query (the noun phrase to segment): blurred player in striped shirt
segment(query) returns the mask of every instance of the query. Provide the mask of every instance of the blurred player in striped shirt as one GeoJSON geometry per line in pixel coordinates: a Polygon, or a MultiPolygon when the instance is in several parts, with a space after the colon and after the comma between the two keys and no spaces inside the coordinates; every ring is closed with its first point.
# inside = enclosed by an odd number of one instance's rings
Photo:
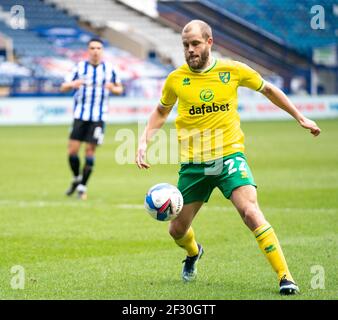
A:
{"type": "Polygon", "coordinates": [[[123,87],[117,75],[115,70],[111,64],[103,61],[103,44],[102,40],[93,38],[88,43],[88,51],[89,59],[78,63],[70,74],[66,76],[64,81],[61,86],[60,91],[67,92],[71,90],[75,90],[74,96],[73,115],[74,119],[68,146],[68,156],[69,164],[73,174],[73,179],[69,188],[66,192],[66,195],[71,196],[76,190],[79,198],[83,200],[87,199],[87,183],[93,169],[94,164],[96,147],[103,142],[105,122],[107,115],[109,93],[119,95],[123,93],[123,87]],[[86,142],[85,151],[85,161],[82,172],[80,170],[80,159],[78,155],[82,142],[86,142]]]}

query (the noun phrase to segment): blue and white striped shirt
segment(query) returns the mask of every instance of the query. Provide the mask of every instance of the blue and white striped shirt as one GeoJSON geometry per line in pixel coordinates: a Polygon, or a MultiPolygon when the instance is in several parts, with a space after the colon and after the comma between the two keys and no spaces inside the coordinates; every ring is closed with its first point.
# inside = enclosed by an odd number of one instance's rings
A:
{"type": "Polygon", "coordinates": [[[80,61],[70,74],[65,79],[65,83],[79,79],[84,81],[84,84],[74,93],[74,106],[73,111],[74,119],[78,119],[86,121],[106,121],[108,106],[109,90],[105,88],[106,84],[111,82],[116,84],[120,82],[113,67],[110,63],[105,63],[103,62],[96,66],[91,65],[88,61],[80,61]]]}

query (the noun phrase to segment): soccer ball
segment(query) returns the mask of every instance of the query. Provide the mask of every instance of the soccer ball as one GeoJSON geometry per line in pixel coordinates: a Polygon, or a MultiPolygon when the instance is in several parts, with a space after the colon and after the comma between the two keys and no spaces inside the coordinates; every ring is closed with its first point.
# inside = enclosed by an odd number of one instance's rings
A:
{"type": "Polygon", "coordinates": [[[167,221],[175,219],[181,211],[183,206],[183,198],[181,192],[174,186],[170,184],[166,183],[160,183],[150,188],[146,195],[144,204],[146,209],[150,216],[159,221],[167,221]]]}

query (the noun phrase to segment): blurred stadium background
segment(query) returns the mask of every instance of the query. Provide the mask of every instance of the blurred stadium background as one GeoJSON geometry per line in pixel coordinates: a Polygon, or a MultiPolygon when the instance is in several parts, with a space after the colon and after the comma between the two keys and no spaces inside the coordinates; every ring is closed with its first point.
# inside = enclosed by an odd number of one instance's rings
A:
{"type": "MultiPolygon", "coordinates": [[[[149,187],[160,182],[176,183],[178,164],[153,165],[151,170],[140,172],[133,163],[136,141],[130,141],[131,152],[127,154],[128,164],[121,166],[113,155],[129,142],[120,140],[126,129],[137,134],[139,121],[143,122],[157,103],[164,79],[171,70],[184,62],[180,34],[182,26],[191,19],[205,19],[214,29],[214,55],[243,61],[258,70],[265,78],[284,90],[307,116],[318,120],[322,133],[316,140],[292,121],[244,121],[242,126],[246,136],[247,155],[260,190],[260,204],[267,218],[277,231],[290,267],[302,291],[301,295],[291,299],[337,299],[338,279],[337,275],[338,155],[338,80],[337,53],[338,7],[334,0],[235,0],[166,1],[144,0],[0,0],[0,244],[0,299],[280,299],[275,276],[257,248],[256,243],[229,202],[217,190],[194,222],[196,234],[206,250],[206,255],[199,267],[199,280],[189,287],[181,285],[180,274],[183,251],[174,245],[167,232],[167,224],[158,223],[146,215],[143,205],[144,194],[149,187]],[[66,159],[68,130],[72,120],[72,96],[59,94],[59,85],[72,66],[86,55],[86,43],[93,35],[102,37],[106,43],[105,57],[119,69],[126,90],[123,97],[110,98],[109,120],[104,147],[99,149],[94,175],[90,183],[89,200],[82,202],[75,198],[66,198],[63,193],[71,178],[66,159]],[[25,290],[15,290],[16,268],[17,264],[25,270],[25,290]],[[312,271],[319,267],[325,270],[325,284],[317,283],[312,271]],[[234,246],[232,239],[241,239],[234,246]]],[[[241,89],[239,111],[243,120],[261,120],[284,119],[288,116],[257,93],[241,89]]],[[[165,131],[173,126],[169,123],[165,131]]]]}
{"type": "MultiPolygon", "coordinates": [[[[338,7],[334,0],[279,1],[247,0],[232,1],[224,0],[178,1],[86,0],[82,1],[70,0],[0,0],[0,123],[33,123],[67,123],[71,117],[70,99],[59,93],[59,85],[75,63],[86,56],[86,42],[93,35],[102,37],[106,43],[106,59],[112,61],[120,72],[126,90],[124,98],[111,101],[109,122],[137,121],[145,118],[159,97],[164,78],[171,70],[184,62],[180,35],[181,27],[191,19],[203,19],[211,25],[214,31],[214,56],[219,57],[229,57],[246,63],[259,71],[265,78],[283,89],[286,93],[302,97],[296,101],[299,108],[311,117],[329,117],[338,115],[337,99],[331,97],[338,93],[337,49],[338,7]]],[[[256,103],[255,93],[241,88],[240,111],[243,119],[286,117],[269,105],[256,103]]]]}

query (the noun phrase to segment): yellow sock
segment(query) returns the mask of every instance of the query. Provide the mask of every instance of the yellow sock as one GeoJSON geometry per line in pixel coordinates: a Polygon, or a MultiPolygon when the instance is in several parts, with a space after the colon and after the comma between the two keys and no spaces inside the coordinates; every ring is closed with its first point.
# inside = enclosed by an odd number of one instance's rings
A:
{"type": "Polygon", "coordinates": [[[197,243],[195,240],[194,232],[192,228],[193,227],[190,227],[187,232],[182,238],[178,239],[175,240],[176,244],[181,247],[185,249],[187,251],[187,255],[191,257],[197,255],[199,251],[198,248],[197,243]]]}
{"type": "Polygon", "coordinates": [[[285,275],[288,280],[295,282],[294,281],[289,271],[285,258],[278,240],[276,235],[273,229],[270,224],[264,224],[253,231],[259,246],[265,255],[278,276],[279,282],[285,275]]]}

